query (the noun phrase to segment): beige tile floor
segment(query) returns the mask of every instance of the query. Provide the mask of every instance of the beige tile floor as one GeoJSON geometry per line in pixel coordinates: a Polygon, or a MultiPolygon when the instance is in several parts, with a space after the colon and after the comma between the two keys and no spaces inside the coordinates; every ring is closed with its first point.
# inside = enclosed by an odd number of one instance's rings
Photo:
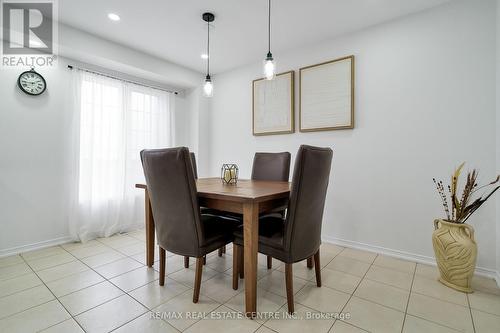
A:
{"type": "Polygon", "coordinates": [[[128,233],[91,241],[84,244],[76,243],[57,246],[0,259],[0,332],[153,332],[302,332],[465,332],[500,332],[500,291],[493,280],[482,277],[474,278],[475,293],[468,295],[454,291],[437,282],[437,268],[362,251],[324,244],[321,249],[323,288],[316,288],[314,271],[307,269],[305,263],[294,264],[295,316],[287,319],[283,265],[275,260],[271,271],[266,268],[264,257],[259,254],[258,311],[274,315],[251,320],[239,317],[244,308],[243,282],[237,292],[231,289],[232,260],[230,246],[225,256],[221,258],[214,253],[209,255],[203,273],[202,294],[198,304],[192,304],[194,268],[184,269],[182,257],[169,254],[167,260],[167,279],[164,287],[158,286],[158,261],[152,269],[145,266],[145,237],[143,229],[128,233]],[[175,313],[182,313],[182,318],[165,317],[175,313]],[[344,321],[333,315],[344,314],[344,321]]]}

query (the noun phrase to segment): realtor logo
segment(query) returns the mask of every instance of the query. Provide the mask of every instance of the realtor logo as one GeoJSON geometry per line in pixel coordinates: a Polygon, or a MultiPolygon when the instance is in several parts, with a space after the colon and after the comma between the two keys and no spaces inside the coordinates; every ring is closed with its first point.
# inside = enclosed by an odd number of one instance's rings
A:
{"type": "Polygon", "coordinates": [[[56,7],[56,0],[33,0],[29,1],[11,0],[1,0],[2,38],[2,67],[8,67],[27,66],[31,67],[52,66],[56,57],[55,54],[57,32],[56,7]]]}

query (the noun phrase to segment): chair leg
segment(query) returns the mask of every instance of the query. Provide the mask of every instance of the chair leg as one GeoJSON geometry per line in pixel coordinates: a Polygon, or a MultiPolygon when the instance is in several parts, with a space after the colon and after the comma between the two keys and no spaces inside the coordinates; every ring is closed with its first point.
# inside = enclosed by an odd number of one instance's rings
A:
{"type": "Polygon", "coordinates": [[[226,252],[226,246],[223,246],[222,249],[223,254],[227,253],[226,252]]]}
{"type": "Polygon", "coordinates": [[[239,258],[240,246],[235,244],[233,244],[233,261],[232,280],[232,286],[233,290],[237,290],[238,288],[239,279],[238,275],[239,271],[239,258]]]}
{"type": "Polygon", "coordinates": [[[238,252],[239,257],[238,260],[239,264],[238,265],[239,276],[242,280],[244,277],[244,251],[242,246],[240,246],[240,250],[238,252]]]}
{"type": "Polygon", "coordinates": [[[188,256],[184,256],[184,266],[185,268],[189,268],[189,258],[188,256]]]}
{"type": "Polygon", "coordinates": [[[193,303],[197,303],[199,299],[200,290],[201,286],[202,273],[203,267],[203,259],[201,256],[200,258],[196,258],[196,265],[195,280],[193,296],[193,303]]]}
{"type": "Polygon", "coordinates": [[[317,287],[321,287],[322,284],[321,279],[321,274],[320,257],[320,253],[319,248],[318,250],[314,255],[315,270],[316,276],[317,287]]]}
{"type": "Polygon", "coordinates": [[[166,257],[166,252],[164,248],[159,247],[160,261],[159,284],[160,286],[164,286],[165,280],[165,275],[166,257]]]}
{"type": "Polygon", "coordinates": [[[222,247],[218,249],[218,256],[221,257],[222,257],[223,253],[223,248],[222,247]]]}
{"type": "Polygon", "coordinates": [[[312,269],[313,267],[313,257],[311,257],[307,259],[307,267],[308,269],[312,269]]]}
{"type": "Polygon", "coordinates": [[[267,256],[267,269],[271,269],[272,267],[272,258],[271,256],[267,256]]]}
{"type": "Polygon", "coordinates": [[[286,289],[287,295],[288,311],[291,315],[294,311],[294,307],[293,288],[293,279],[292,268],[292,264],[285,263],[285,275],[286,289]]]}

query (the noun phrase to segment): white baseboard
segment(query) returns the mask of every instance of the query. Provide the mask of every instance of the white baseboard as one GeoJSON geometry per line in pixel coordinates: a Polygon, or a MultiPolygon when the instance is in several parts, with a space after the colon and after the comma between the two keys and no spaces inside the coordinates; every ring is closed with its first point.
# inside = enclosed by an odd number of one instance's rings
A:
{"type": "Polygon", "coordinates": [[[21,246],[4,249],[0,249],[0,258],[30,251],[37,250],[48,247],[58,245],[64,244],[72,241],[73,240],[70,236],[67,236],[49,240],[35,243],[21,246]]]}
{"type": "MultiPolygon", "coordinates": [[[[329,243],[341,246],[372,252],[410,261],[429,265],[436,266],[435,258],[433,257],[416,254],[398,250],[391,249],[383,247],[371,245],[359,242],[341,239],[329,236],[323,235],[322,239],[325,243],[329,243]]],[[[500,286],[500,272],[488,268],[476,267],[475,274],[495,279],[498,285],[500,286]]]]}

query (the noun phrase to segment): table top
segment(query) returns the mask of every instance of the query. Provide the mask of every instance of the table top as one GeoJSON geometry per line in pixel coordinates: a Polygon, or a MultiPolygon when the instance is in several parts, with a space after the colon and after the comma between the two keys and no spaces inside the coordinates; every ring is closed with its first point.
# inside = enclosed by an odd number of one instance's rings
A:
{"type": "MultiPolygon", "coordinates": [[[[258,202],[273,199],[288,197],[290,192],[290,182],[270,181],[262,181],[239,179],[236,185],[227,185],[223,184],[220,178],[201,178],[197,180],[197,186],[198,196],[203,198],[220,199],[243,202],[246,201],[256,201],[258,202]]],[[[146,185],[142,184],[136,184],[136,187],[146,189],[146,185]]]]}

